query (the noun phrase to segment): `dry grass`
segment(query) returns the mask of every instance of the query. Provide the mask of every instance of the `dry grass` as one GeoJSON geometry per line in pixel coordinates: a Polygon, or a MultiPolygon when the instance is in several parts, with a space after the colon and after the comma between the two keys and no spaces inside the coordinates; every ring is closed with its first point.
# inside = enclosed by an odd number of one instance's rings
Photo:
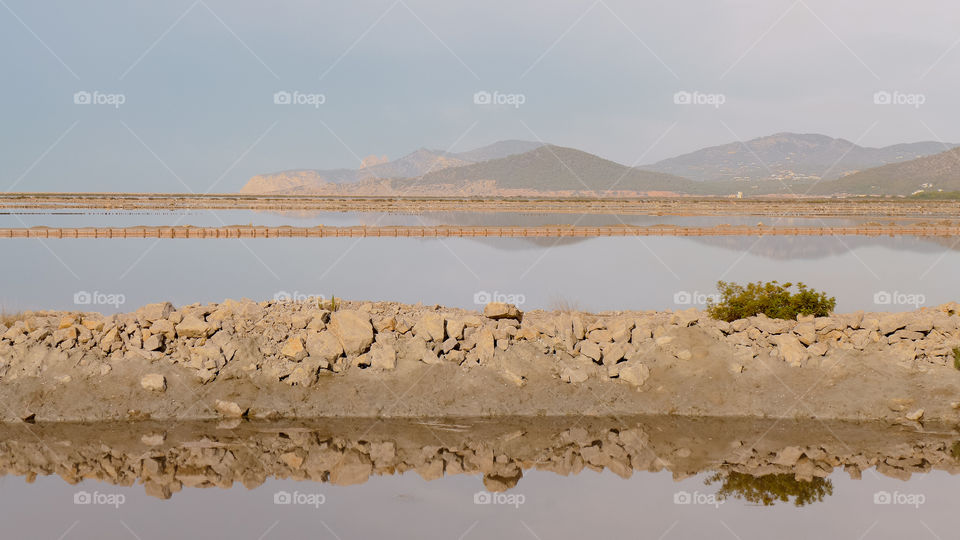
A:
{"type": "Polygon", "coordinates": [[[24,319],[24,313],[21,312],[11,313],[4,311],[0,311],[0,323],[8,327],[12,325],[17,321],[24,319]]]}

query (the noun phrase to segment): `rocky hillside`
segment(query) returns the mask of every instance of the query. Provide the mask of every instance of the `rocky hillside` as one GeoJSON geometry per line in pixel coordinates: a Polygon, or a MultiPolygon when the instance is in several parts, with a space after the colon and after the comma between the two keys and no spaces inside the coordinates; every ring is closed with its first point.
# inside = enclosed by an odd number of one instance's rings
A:
{"type": "Polygon", "coordinates": [[[904,162],[887,165],[870,169],[847,176],[834,182],[827,182],[817,188],[818,193],[838,193],[884,195],[908,195],[919,192],[960,191],[960,148],[955,148],[941,153],[904,162]]]}
{"type": "MultiPolygon", "coordinates": [[[[307,170],[291,170],[255,176],[241,189],[240,194],[273,194],[306,193],[332,189],[328,184],[346,184],[368,181],[376,182],[383,179],[410,178],[417,178],[429,172],[468,165],[482,161],[499,158],[528,151],[541,145],[534,142],[514,140],[508,140],[460,153],[453,153],[422,148],[393,161],[386,160],[385,157],[370,156],[364,159],[359,169],[307,170]]],[[[360,187],[361,192],[366,188],[360,187]]]]}
{"type": "Polygon", "coordinates": [[[834,179],[868,168],[906,161],[941,152],[945,146],[937,142],[921,142],[895,145],[879,148],[862,147],[846,140],[817,134],[778,133],[774,135],[753,139],[744,143],[736,142],[707,148],[642,167],[649,170],[672,174],[702,182],[779,180],[834,179]]]}

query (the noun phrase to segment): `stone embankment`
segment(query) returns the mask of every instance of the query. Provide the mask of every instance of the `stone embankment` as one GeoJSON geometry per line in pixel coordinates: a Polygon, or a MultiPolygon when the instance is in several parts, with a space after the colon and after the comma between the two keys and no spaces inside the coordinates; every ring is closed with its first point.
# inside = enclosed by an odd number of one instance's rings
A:
{"type": "Polygon", "coordinates": [[[776,485],[788,488],[791,482],[817,482],[841,470],[855,479],[868,470],[899,479],[936,470],[960,473],[956,437],[940,426],[926,432],[844,422],[738,419],[693,419],[680,417],[614,418],[505,418],[493,420],[461,419],[427,422],[392,420],[379,422],[342,420],[268,422],[233,420],[214,422],[146,422],[115,424],[9,424],[0,426],[0,475],[24,476],[30,481],[39,476],[56,475],[72,484],[91,479],[122,486],[142,484],[148,494],[165,499],[185,489],[213,487],[228,488],[238,483],[252,490],[272,477],[345,485],[360,484],[375,476],[415,472],[427,481],[462,474],[481,476],[484,489],[499,492],[516,486],[528,470],[543,470],[566,476],[586,470],[609,470],[625,479],[636,472],[671,471],[676,480],[713,470],[722,479],[735,474],[757,479],[757,486],[770,485],[770,475],[779,475],[776,485]]]}
{"type": "Polygon", "coordinates": [[[491,303],[481,312],[417,305],[349,302],[334,307],[313,302],[230,301],[176,308],[167,302],[148,305],[130,313],[33,312],[0,329],[0,386],[8,404],[0,413],[1,419],[39,421],[156,418],[371,416],[440,416],[661,414],[796,417],[957,421],[960,417],[960,372],[954,368],[954,348],[960,346],[960,305],[952,304],[905,313],[854,313],[786,321],[757,316],[729,323],[712,319],[704,311],[579,313],[534,311],[523,314],[513,305],[491,303]]]}

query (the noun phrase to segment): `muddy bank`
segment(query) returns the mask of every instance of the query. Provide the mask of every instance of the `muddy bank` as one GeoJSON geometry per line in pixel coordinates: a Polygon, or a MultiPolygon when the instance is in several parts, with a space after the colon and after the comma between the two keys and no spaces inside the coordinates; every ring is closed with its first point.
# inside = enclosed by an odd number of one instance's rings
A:
{"type": "Polygon", "coordinates": [[[428,481],[461,474],[478,476],[478,488],[499,492],[515,487],[530,469],[565,475],[607,470],[627,479],[635,472],[671,471],[675,479],[713,471],[712,482],[721,483],[736,497],[736,486],[751,486],[750,493],[774,484],[778,490],[768,496],[782,498],[819,490],[818,500],[830,492],[828,476],[842,470],[855,479],[868,470],[899,479],[935,470],[959,473],[957,433],[940,425],[923,430],[872,423],[730,419],[694,419],[677,417],[571,418],[530,418],[506,417],[493,420],[473,419],[393,420],[252,421],[239,419],[216,422],[128,422],[85,425],[70,424],[0,425],[0,474],[22,476],[31,482],[36,476],[56,475],[73,484],[89,478],[120,486],[142,484],[149,495],[165,498],[188,488],[245,486],[253,489],[272,477],[348,485],[363,483],[373,476],[416,473],[428,481]]]}
{"type": "Polygon", "coordinates": [[[522,312],[507,304],[489,304],[482,312],[395,303],[345,303],[228,301],[218,304],[175,307],[168,303],[151,304],[131,313],[107,316],[95,313],[35,312],[0,329],[0,388],[5,406],[0,411],[2,421],[90,421],[132,419],[203,419],[221,417],[280,418],[333,417],[537,416],[655,414],[956,422],[960,416],[960,373],[954,368],[952,348],[960,345],[960,318],[956,304],[904,313],[854,313],[784,322],[760,316],[729,323],[713,320],[701,311],[584,313],[522,312]]]}

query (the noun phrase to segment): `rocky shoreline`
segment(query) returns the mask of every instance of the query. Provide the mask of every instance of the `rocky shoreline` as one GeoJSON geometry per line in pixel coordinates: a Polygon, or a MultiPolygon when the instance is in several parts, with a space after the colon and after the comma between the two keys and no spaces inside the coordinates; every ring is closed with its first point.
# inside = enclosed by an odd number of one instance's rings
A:
{"type": "Polygon", "coordinates": [[[148,305],[130,313],[31,312],[0,328],[0,386],[5,402],[0,421],[83,421],[161,419],[354,417],[529,416],[652,414],[810,418],[955,423],[960,417],[960,371],[954,368],[953,348],[960,345],[960,305],[955,303],[906,313],[854,313],[787,321],[758,316],[729,323],[713,319],[697,309],[673,312],[521,312],[514,305],[491,303],[481,312],[432,306],[361,302],[330,303],[229,301],[176,308],[167,302],[148,305]]]}

